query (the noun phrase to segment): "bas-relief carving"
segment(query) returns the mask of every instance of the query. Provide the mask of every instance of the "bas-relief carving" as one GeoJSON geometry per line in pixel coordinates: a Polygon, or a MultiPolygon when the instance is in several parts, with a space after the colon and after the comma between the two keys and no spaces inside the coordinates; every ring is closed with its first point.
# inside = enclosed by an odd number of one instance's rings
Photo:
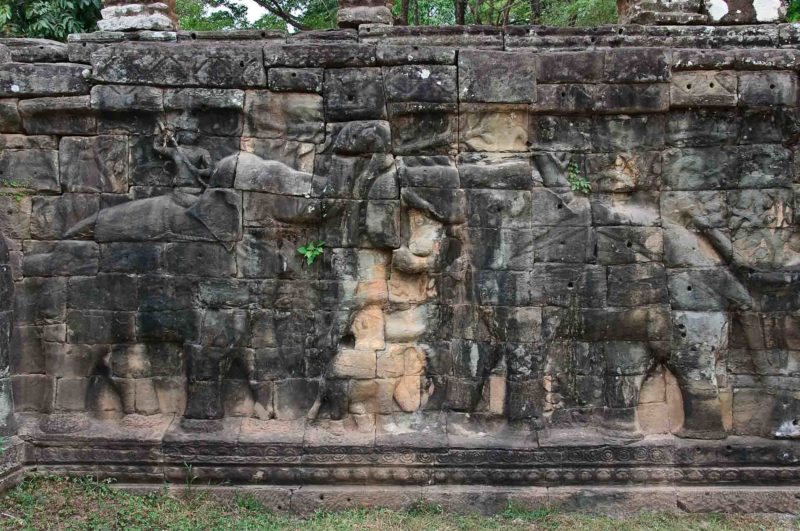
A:
{"type": "MultiPolygon", "coordinates": [[[[760,435],[796,438],[794,419],[800,412],[791,381],[795,376],[798,241],[791,183],[780,180],[790,155],[781,145],[716,147],[729,128],[693,111],[606,117],[540,115],[526,104],[405,102],[395,94],[382,99],[381,68],[326,70],[326,96],[249,91],[230,105],[275,110],[281,119],[273,123],[265,111],[255,121],[238,117],[222,130],[194,115],[170,113],[149,135],[132,138],[130,164],[144,163],[148,173],[120,198],[67,196],[72,217],[84,218],[62,232],[67,242],[27,242],[29,276],[45,275],[47,258],[72,247],[86,256],[114,262],[114,270],[141,274],[131,297],[125,280],[97,274],[97,298],[120,296],[114,302],[67,309],[61,346],[62,354],[87,358],[80,371],[57,368],[55,414],[87,408],[101,420],[159,414],[183,416],[182,428],[192,432],[226,431],[237,418],[326,426],[330,431],[379,433],[383,416],[412,430],[446,417],[448,436],[463,444],[481,423],[504,444],[552,443],[595,434],[598,441],[628,441],[656,431],[691,438],[719,438],[736,433],[731,417],[762,414],[760,435]],[[316,264],[307,267],[294,249],[311,240],[325,240],[326,251],[316,264]],[[568,176],[575,166],[593,182],[590,197],[570,191],[568,176]],[[216,134],[232,134],[218,150],[193,130],[201,123],[216,134]],[[303,102],[300,124],[282,110],[288,102],[303,102]],[[732,413],[732,395],[753,405],[732,413]],[[356,97],[349,92],[363,82],[371,89],[356,97]],[[765,388],[779,397],[770,401],[757,396],[765,388]],[[667,415],[669,422],[659,424],[647,415],[667,415]],[[671,148],[664,148],[663,135],[673,135],[671,148]]],[[[680,108],[700,98],[709,105],[737,103],[672,86],[680,108]]],[[[37,344],[39,330],[25,322],[17,343],[37,344]]],[[[88,278],[98,272],[70,262],[63,269],[88,278]]],[[[25,279],[26,297],[44,297],[33,279],[25,279]]],[[[70,279],[71,300],[91,283],[70,279]]],[[[539,110],[561,109],[555,102],[538,101],[539,110]]],[[[51,418],[44,431],[67,431],[51,418]]],[[[29,372],[48,379],[40,366],[29,372]]]]}
{"type": "MultiPolygon", "coordinates": [[[[665,306],[648,306],[618,315],[582,314],[580,308],[594,306],[578,292],[594,289],[585,274],[573,283],[569,268],[538,271],[530,262],[518,268],[531,270],[524,283],[508,284],[509,277],[487,289],[480,272],[464,266],[491,249],[473,249],[473,245],[497,246],[496,253],[514,256],[519,246],[505,246],[502,234],[495,240],[471,241],[464,225],[467,205],[458,203],[460,197],[412,188],[402,189],[401,209],[391,224],[382,226],[384,240],[396,243],[356,251],[355,269],[348,274],[342,305],[346,310],[341,335],[322,371],[305,416],[309,419],[363,417],[357,425],[371,424],[373,414],[450,408],[467,412],[479,410],[526,423],[529,429],[596,428],[610,437],[639,437],[636,413],[642,383],[659,367],[668,367],[681,392],[686,416],[678,435],[711,439],[725,436],[717,366],[728,347],[728,312],[669,311],[665,306]],[[460,350],[446,353],[469,364],[472,378],[465,389],[436,389],[443,381],[431,376],[431,359],[443,355],[435,339],[456,339],[444,348],[460,350]],[[533,303],[555,304],[542,329],[542,309],[532,308],[532,314],[498,318],[505,311],[524,313],[525,307],[504,307],[501,299],[512,290],[531,290],[521,297],[533,303]],[[616,319],[633,319],[642,330],[631,334],[636,341],[614,339],[616,319]],[[605,326],[594,343],[586,341],[587,328],[605,326]],[[567,281],[572,294],[557,296],[553,284],[567,281]],[[445,310],[439,290],[446,289],[453,305],[445,310]],[[465,315],[443,320],[441,312],[465,315]]],[[[67,233],[106,242],[220,242],[230,253],[242,234],[241,191],[270,193],[320,202],[322,193],[311,199],[314,175],[244,151],[213,162],[208,151],[193,145],[190,135],[183,146],[166,132],[153,147],[164,161],[170,160],[179,183],[193,183],[198,188],[140,199],[107,208],[73,226],[67,233]]],[[[241,368],[251,396],[249,414],[263,420],[275,417],[271,384],[260,377],[257,358],[250,336],[269,334],[245,312],[215,320],[208,311],[202,319],[202,336],[215,338],[207,344],[183,344],[186,369],[184,427],[210,430],[207,421],[224,417],[224,388],[233,366],[241,368]]],[[[703,254],[701,264],[731,263],[718,271],[728,309],[757,311],[764,293],[786,290],[794,276],[758,270],[731,252],[734,244],[724,231],[711,228],[701,212],[689,205],[663,221],[665,243],[703,254]]],[[[588,200],[564,188],[570,156],[553,153],[534,156],[532,175],[568,207],[563,223],[590,226],[590,220],[579,213],[588,207],[588,200]]],[[[142,412],[143,391],[129,391],[110,379],[103,392],[118,395],[111,398],[95,392],[95,400],[120,403],[121,410],[142,412]]],[[[651,204],[626,204],[618,211],[612,202],[604,215],[624,225],[626,219],[655,217],[651,204]]],[[[611,163],[625,182],[634,177],[630,159],[623,154],[611,163]]],[[[300,215],[281,217],[286,226],[297,224],[307,230],[323,220],[300,215]]],[[[147,354],[128,351],[127,364],[147,364],[147,354]]],[[[775,436],[795,436],[789,420],[776,427],[775,436]]],[[[670,286],[679,290],[692,279],[670,278],[670,286]]],[[[149,412],[169,412],[154,399],[149,412]]],[[[296,259],[290,247],[282,260],[296,259]]],[[[503,263],[493,272],[509,275],[503,263]]],[[[512,191],[518,202],[525,192],[512,191]]],[[[491,163],[504,166],[504,157],[491,163]]],[[[484,207],[492,209],[492,197],[484,207]]]]}

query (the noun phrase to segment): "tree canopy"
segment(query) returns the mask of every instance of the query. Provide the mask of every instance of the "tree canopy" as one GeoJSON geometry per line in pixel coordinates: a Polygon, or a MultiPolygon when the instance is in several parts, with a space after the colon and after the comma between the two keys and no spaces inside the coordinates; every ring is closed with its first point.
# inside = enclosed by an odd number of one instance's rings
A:
{"type": "Polygon", "coordinates": [[[0,33],[13,36],[45,38],[64,41],[70,33],[78,33],[96,30],[96,21],[100,19],[101,0],[0,0],[0,33]]]}

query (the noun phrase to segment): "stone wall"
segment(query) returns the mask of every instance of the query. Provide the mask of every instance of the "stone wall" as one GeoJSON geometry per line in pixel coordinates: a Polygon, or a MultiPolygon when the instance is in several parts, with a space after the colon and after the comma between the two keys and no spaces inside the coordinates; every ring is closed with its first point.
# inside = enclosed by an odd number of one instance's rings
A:
{"type": "MultiPolygon", "coordinates": [[[[800,181],[796,159],[800,25],[752,26],[611,26],[585,30],[530,27],[398,28],[364,25],[359,29],[295,34],[158,32],[73,34],[68,45],[11,39],[0,44],[0,229],[8,247],[15,294],[10,366],[19,435],[30,444],[27,461],[77,473],[105,463],[104,473],[141,480],[182,477],[181,462],[193,462],[202,478],[269,482],[575,484],[643,482],[790,482],[799,478],[792,446],[774,439],[798,437],[800,341],[800,181]],[[308,264],[296,249],[311,242],[324,242],[323,254],[308,264]]],[[[11,298],[3,275],[0,289],[0,420],[8,410],[5,342],[11,298]]]]}

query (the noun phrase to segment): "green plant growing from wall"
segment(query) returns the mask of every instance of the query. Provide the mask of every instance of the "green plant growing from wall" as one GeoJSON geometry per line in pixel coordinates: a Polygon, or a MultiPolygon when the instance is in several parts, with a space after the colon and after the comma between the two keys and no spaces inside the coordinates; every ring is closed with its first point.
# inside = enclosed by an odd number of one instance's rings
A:
{"type": "Polygon", "coordinates": [[[298,253],[305,257],[306,261],[308,265],[312,265],[318,256],[322,255],[323,251],[324,243],[323,241],[313,242],[315,241],[311,241],[305,245],[300,247],[297,249],[298,253]]]}
{"type": "Polygon", "coordinates": [[[0,191],[0,196],[14,197],[18,203],[22,201],[23,197],[30,194],[23,183],[13,180],[0,180],[0,188],[9,188],[13,190],[9,191],[0,191]]]}
{"type": "Polygon", "coordinates": [[[567,176],[567,180],[572,191],[582,193],[588,196],[592,191],[590,182],[582,176],[580,168],[578,164],[574,162],[571,162],[568,167],[567,176]]]}

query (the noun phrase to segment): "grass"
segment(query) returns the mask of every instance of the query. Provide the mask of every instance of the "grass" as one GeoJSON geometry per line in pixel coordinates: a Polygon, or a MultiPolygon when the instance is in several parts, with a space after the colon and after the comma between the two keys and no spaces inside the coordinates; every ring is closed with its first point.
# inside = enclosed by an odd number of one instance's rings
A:
{"type": "Polygon", "coordinates": [[[791,517],[748,515],[675,515],[663,513],[649,514],[645,513],[625,519],[575,514],[564,514],[545,509],[531,511],[511,506],[493,517],[447,514],[440,505],[420,502],[405,511],[393,511],[381,509],[351,510],[334,513],[319,512],[307,519],[273,513],[258,500],[249,495],[241,495],[230,501],[220,500],[194,490],[178,498],[165,492],[137,495],[115,489],[109,484],[88,479],[69,479],[57,477],[30,478],[0,497],[0,529],[103,529],[146,530],[159,529],[182,530],[354,530],[517,530],[522,529],[608,531],[645,530],[705,530],[709,531],[799,529],[800,521],[791,517]]]}

